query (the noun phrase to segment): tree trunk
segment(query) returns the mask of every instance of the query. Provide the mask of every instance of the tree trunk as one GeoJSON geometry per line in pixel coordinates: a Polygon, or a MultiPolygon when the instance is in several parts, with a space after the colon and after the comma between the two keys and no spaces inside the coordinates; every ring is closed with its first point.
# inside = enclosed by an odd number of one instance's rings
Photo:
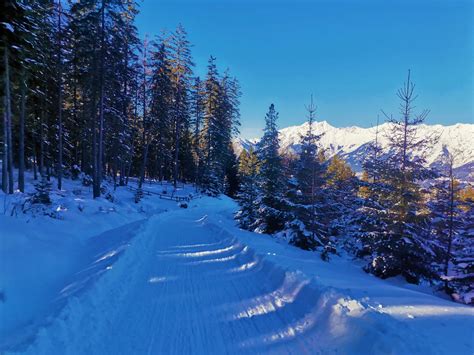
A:
{"type": "Polygon", "coordinates": [[[100,90],[99,113],[99,128],[98,147],[96,169],[96,178],[94,192],[94,198],[100,196],[100,187],[103,175],[102,168],[103,170],[103,142],[104,120],[104,77],[105,37],[105,2],[106,1],[102,0],[101,15],[101,43],[100,66],[100,90]]]}
{"type": "Polygon", "coordinates": [[[19,125],[19,159],[18,182],[18,187],[21,192],[24,192],[25,183],[24,180],[25,160],[24,137],[25,117],[26,111],[26,82],[25,68],[23,67],[22,69],[20,82],[21,88],[20,116],[19,125]]]}
{"type": "Polygon", "coordinates": [[[57,168],[58,190],[62,189],[63,162],[63,134],[62,111],[62,76],[61,53],[61,1],[59,0],[58,3],[58,45],[57,49],[58,65],[58,79],[57,77],[58,83],[58,161],[57,168]]]}
{"type": "Polygon", "coordinates": [[[5,77],[5,93],[6,129],[7,153],[8,187],[8,193],[12,195],[14,191],[13,168],[13,161],[12,138],[12,134],[11,127],[12,123],[11,112],[11,95],[10,91],[9,60],[8,46],[5,46],[4,53],[5,77]]]}
{"type": "Polygon", "coordinates": [[[42,178],[44,171],[44,121],[44,100],[43,98],[42,103],[40,118],[40,152],[39,171],[40,175],[42,178]]]}
{"type": "Polygon", "coordinates": [[[175,190],[177,186],[178,174],[178,169],[179,153],[180,133],[180,125],[179,112],[176,118],[176,123],[175,144],[175,150],[174,163],[173,168],[174,166],[173,177],[173,183],[175,190]]]}
{"type": "Polygon", "coordinates": [[[6,96],[4,96],[4,103],[3,126],[3,146],[2,169],[2,189],[5,194],[7,193],[8,187],[8,163],[7,165],[8,157],[8,153],[7,155],[8,147],[8,142],[7,135],[8,137],[7,128],[7,122],[8,124],[6,109],[7,104],[6,103],[6,96]]]}
{"type": "Polygon", "coordinates": [[[149,145],[148,143],[145,143],[143,157],[140,174],[140,177],[138,187],[141,188],[143,184],[145,177],[145,171],[148,157],[149,145]]]}
{"type": "Polygon", "coordinates": [[[32,153],[33,157],[33,166],[34,180],[37,180],[37,156],[36,147],[36,143],[33,139],[32,153]]]}

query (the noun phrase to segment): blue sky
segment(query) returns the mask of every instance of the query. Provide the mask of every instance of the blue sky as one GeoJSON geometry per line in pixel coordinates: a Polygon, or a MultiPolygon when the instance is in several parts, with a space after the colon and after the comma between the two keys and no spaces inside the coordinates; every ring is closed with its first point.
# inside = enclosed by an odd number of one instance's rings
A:
{"type": "Polygon", "coordinates": [[[325,120],[337,127],[356,125],[368,127],[374,124],[381,108],[388,112],[397,113],[398,103],[395,93],[406,77],[407,69],[411,68],[418,94],[417,107],[431,109],[427,123],[453,124],[457,122],[473,122],[473,103],[474,47],[473,43],[474,1],[439,0],[335,0],[331,1],[289,0],[139,0],[141,10],[137,23],[140,34],[152,37],[164,29],[173,29],[181,22],[189,33],[197,74],[204,75],[209,54],[215,56],[222,71],[228,67],[240,81],[243,93],[241,101],[242,136],[249,138],[261,135],[265,113],[272,102],[280,113],[279,127],[301,124],[305,119],[305,105],[313,93],[318,107],[318,120],[325,120]]]}

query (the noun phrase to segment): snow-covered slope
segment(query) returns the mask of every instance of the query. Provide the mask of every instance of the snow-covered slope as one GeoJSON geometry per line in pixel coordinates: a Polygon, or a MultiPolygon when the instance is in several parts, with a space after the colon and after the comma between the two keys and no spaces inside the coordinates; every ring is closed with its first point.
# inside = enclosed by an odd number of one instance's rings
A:
{"type": "MultiPolygon", "coordinates": [[[[191,202],[188,209],[175,209],[152,216],[139,225],[133,225],[136,235],[132,238],[121,238],[129,232],[118,231],[98,238],[80,271],[63,280],[65,286],[60,293],[66,303],[59,313],[54,315],[22,349],[29,354],[218,354],[253,353],[298,354],[307,353],[330,354],[472,354],[473,344],[474,309],[437,297],[420,287],[407,285],[399,280],[384,281],[367,274],[350,260],[335,255],[330,262],[324,262],[314,253],[301,250],[267,236],[239,230],[233,218],[237,203],[226,197],[218,199],[205,197],[191,202]],[[68,292],[79,287],[81,292],[68,292]],[[82,287],[85,281],[90,286],[82,287]]],[[[161,206],[165,201],[146,197],[148,202],[161,206]]]]}
{"type": "MultiPolygon", "coordinates": [[[[469,174],[474,178],[473,168],[474,164],[474,124],[463,124],[459,123],[451,126],[435,125],[421,125],[418,130],[419,137],[439,137],[438,142],[421,153],[425,154],[428,164],[438,164],[447,151],[456,155],[455,166],[458,175],[467,178],[469,174]]],[[[334,127],[325,121],[314,123],[313,128],[318,134],[323,134],[320,141],[320,146],[326,151],[328,156],[338,154],[345,158],[357,172],[361,170],[361,161],[365,155],[368,144],[375,139],[376,128],[363,128],[355,126],[340,128],[334,127]]],[[[280,142],[282,152],[299,152],[301,137],[307,132],[308,122],[298,126],[291,126],[280,130],[280,142]]],[[[388,144],[387,134],[391,131],[391,124],[385,123],[379,126],[379,141],[384,149],[388,144]]],[[[236,150],[247,149],[259,140],[241,140],[235,142],[236,150]]]]}

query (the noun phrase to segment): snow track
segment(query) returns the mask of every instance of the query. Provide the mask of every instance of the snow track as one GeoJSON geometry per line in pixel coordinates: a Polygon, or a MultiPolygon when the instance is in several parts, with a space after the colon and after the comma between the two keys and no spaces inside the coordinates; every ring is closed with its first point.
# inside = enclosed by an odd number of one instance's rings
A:
{"type": "MultiPolygon", "coordinates": [[[[203,208],[175,211],[152,217],[140,230],[121,257],[107,269],[88,291],[72,297],[51,325],[42,329],[26,352],[33,354],[172,354],[279,353],[425,353],[434,351],[424,342],[420,345],[411,330],[388,315],[370,311],[358,302],[345,297],[333,288],[321,286],[298,271],[285,270],[244,244],[227,229],[219,225],[220,215],[208,207],[208,212],[203,208]]],[[[116,255],[105,254],[98,257],[98,263],[116,255]]]]}

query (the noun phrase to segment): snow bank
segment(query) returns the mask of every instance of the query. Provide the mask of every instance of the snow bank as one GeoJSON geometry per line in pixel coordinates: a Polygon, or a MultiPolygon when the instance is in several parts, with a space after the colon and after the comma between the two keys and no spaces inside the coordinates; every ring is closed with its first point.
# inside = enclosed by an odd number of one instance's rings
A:
{"type": "MultiPolygon", "coordinates": [[[[34,191],[32,175],[27,173],[27,195],[17,191],[14,195],[5,195],[0,190],[0,199],[3,203],[0,219],[0,352],[5,349],[21,348],[21,344],[30,341],[39,327],[49,323],[63,306],[68,298],[85,290],[104,272],[113,264],[128,246],[129,241],[137,232],[146,217],[177,208],[174,202],[163,200],[157,201],[147,197],[139,204],[134,204],[134,193],[123,186],[114,191],[112,186],[108,186],[114,197],[113,203],[105,198],[92,199],[92,194],[89,187],[82,186],[81,181],[63,180],[63,189],[59,191],[53,188],[51,194],[52,205],[47,208],[58,218],[47,217],[39,210],[22,213],[19,207],[29,193],[34,191]]],[[[186,194],[191,188],[185,187],[186,194]]],[[[53,187],[56,182],[52,179],[53,187]]]]}

